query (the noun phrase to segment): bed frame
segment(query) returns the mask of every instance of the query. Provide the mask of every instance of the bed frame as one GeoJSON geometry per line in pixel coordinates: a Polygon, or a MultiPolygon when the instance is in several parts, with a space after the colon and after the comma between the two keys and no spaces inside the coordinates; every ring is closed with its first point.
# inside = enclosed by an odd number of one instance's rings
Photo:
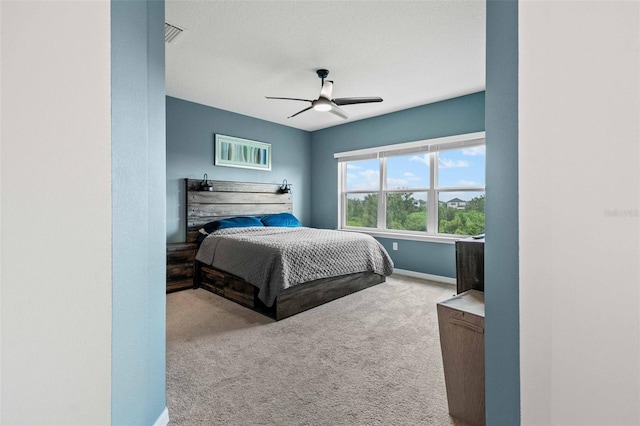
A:
{"type": "MultiPolygon", "coordinates": [[[[196,260],[195,271],[194,288],[202,288],[257,311],[276,320],[280,320],[385,281],[385,277],[372,272],[366,272],[316,280],[290,287],[279,294],[273,306],[268,308],[257,296],[258,289],[241,278],[196,260]]],[[[185,179],[186,191],[186,242],[195,242],[200,228],[205,224],[212,221],[230,217],[248,215],[258,216],[275,213],[292,212],[292,193],[280,193],[278,184],[253,183],[209,180],[213,191],[202,191],[200,187],[201,180],[185,179]]]]}

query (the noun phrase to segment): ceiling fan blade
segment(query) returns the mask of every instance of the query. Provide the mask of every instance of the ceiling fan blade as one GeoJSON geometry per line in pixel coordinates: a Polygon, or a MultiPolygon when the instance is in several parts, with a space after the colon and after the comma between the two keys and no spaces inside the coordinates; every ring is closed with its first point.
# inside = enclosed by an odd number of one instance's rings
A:
{"type": "Polygon", "coordinates": [[[269,99],[273,99],[290,100],[301,101],[312,102],[312,100],[296,98],[280,97],[272,97],[266,96],[265,98],[269,99]]]}
{"type": "Polygon", "coordinates": [[[325,80],[321,89],[320,96],[330,100],[331,98],[333,81],[325,80]]]}
{"type": "Polygon", "coordinates": [[[345,105],[365,103],[381,102],[384,100],[379,97],[351,97],[349,98],[338,98],[331,100],[337,105],[345,105]]]}
{"type": "Polygon", "coordinates": [[[329,112],[340,117],[347,120],[348,116],[342,109],[335,105],[333,105],[331,110],[327,111],[329,112]]]}
{"type": "Polygon", "coordinates": [[[286,118],[292,118],[302,113],[311,109],[312,109],[312,106],[310,106],[306,108],[286,118]]]}

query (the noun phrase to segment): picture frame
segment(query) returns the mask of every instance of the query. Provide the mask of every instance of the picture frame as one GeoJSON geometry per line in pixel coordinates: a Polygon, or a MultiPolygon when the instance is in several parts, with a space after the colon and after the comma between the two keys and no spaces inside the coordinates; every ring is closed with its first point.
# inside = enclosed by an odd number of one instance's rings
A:
{"type": "Polygon", "coordinates": [[[271,171],[271,144],[219,134],[215,134],[215,152],[214,165],[219,166],[271,171]]]}

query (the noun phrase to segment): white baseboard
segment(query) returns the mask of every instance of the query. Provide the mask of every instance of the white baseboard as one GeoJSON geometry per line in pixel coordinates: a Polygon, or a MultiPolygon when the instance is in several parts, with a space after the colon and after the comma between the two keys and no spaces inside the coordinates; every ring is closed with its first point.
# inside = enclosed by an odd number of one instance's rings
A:
{"type": "Polygon", "coordinates": [[[445,283],[447,284],[456,285],[456,279],[454,278],[447,277],[429,274],[407,270],[400,269],[394,268],[393,274],[396,274],[416,278],[445,283]]]}
{"type": "Polygon", "coordinates": [[[167,426],[169,422],[169,418],[168,409],[166,406],[163,411],[153,425],[154,426],[167,426]]]}

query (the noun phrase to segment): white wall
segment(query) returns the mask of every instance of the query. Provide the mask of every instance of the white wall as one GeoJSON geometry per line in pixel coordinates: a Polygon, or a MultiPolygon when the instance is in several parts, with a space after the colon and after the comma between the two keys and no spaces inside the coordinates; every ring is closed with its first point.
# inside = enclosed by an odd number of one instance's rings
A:
{"type": "Polygon", "coordinates": [[[519,12],[519,130],[521,391],[522,425],[640,425],[640,230],[638,212],[640,205],[640,2],[545,2],[521,1],[519,12]]]}
{"type": "Polygon", "coordinates": [[[107,1],[95,2],[1,1],[1,71],[2,103],[0,207],[1,216],[0,257],[1,273],[2,402],[0,424],[109,424],[111,417],[111,221],[110,5],[107,1]]]}

